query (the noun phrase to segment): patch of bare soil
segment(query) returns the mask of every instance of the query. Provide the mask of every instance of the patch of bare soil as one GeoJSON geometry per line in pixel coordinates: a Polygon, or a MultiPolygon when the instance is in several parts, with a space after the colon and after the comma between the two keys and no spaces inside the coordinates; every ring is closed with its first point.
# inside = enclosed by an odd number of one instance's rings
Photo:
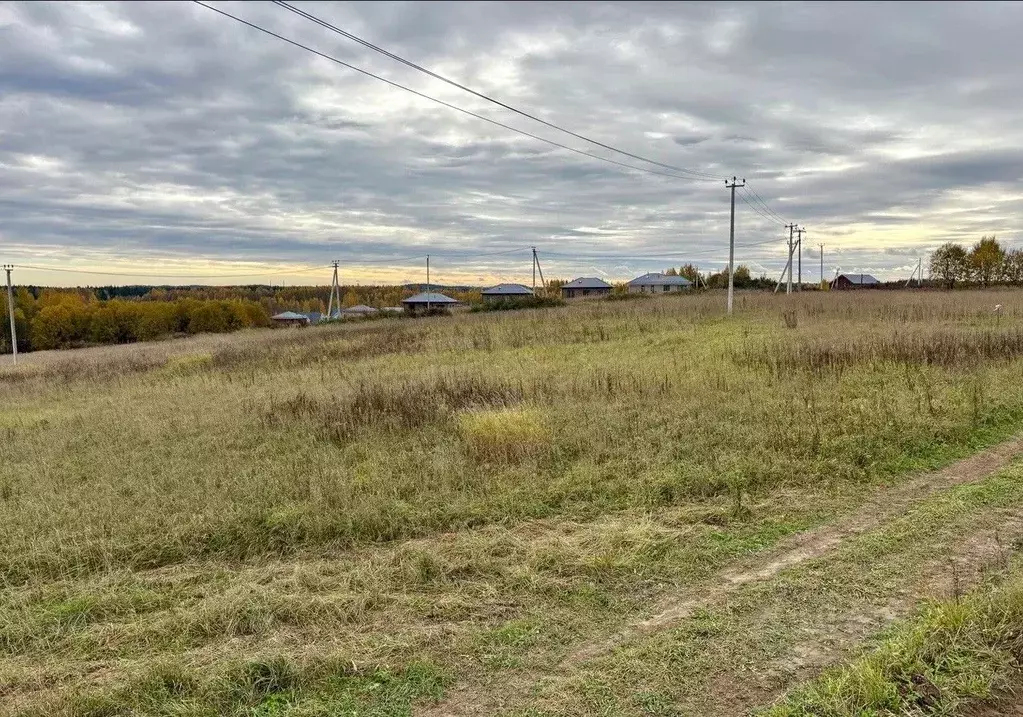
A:
{"type": "MultiPolygon", "coordinates": [[[[469,684],[455,688],[441,703],[422,707],[415,712],[422,717],[474,717],[494,714],[521,703],[538,681],[553,674],[565,674],[581,663],[607,653],[635,639],[676,626],[699,608],[718,603],[742,586],[770,579],[786,569],[826,555],[847,540],[874,529],[926,498],[955,486],[981,480],[1003,468],[1023,452],[1023,435],[1010,440],[939,470],[922,474],[893,487],[880,490],[853,512],[826,526],[793,536],[766,553],[754,556],[738,567],[722,572],[717,579],[684,595],[669,595],[656,604],[650,615],[618,632],[581,644],[547,672],[523,673],[485,685],[469,684]]],[[[836,653],[826,651],[815,655],[816,648],[807,648],[804,669],[797,668],[789,679],[769,682],[765,689],[751,689],[745,697],[733,680],[724,691],[731,696],[722,706],[728,710],[717,714],[740,714],[743,706],[761,703],[806,674],[833,660],[836,653]]],[[[876,629],[878,622],[892,619],[901,613],[894,610],[890,615],[862,616],[861,635],[876,629]]],[[[857,631],[852,630],[848,639],[854,642],[857,631]]]]}

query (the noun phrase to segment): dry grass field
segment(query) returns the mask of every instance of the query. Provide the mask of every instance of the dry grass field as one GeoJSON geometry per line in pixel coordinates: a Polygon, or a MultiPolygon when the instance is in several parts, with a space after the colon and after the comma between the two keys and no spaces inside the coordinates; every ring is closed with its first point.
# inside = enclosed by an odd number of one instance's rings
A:
{"type": "MultiPolygon", "coordinates": [[[[254,715],[501,715],[512,716],[806,714],[945,714],[1007,690],[1012,649],[982,651],[950,682],[935,671],[920,701],[894,683],[850,678],[888,662],[869,651],[915,640],[941,608],[918,613],[929,598],[952,600],[961,621],[986,635],[989,621],[1023,629],[1022,609],[991,612],[1014,596],[1017,539],[1023,534],[1023,441],[1013,438],[1023,427],[1023,292],[884,292],[738,296],[736,317],[726,318],[721,295],[582,303],[562,308],[269,331],[29,356],[0,370],[0,711],[12,715],[254,715]],[[873,637],[903,617],[912,619],[893,637],[873,637]],[[868,689],[888,690],[889,702],[865,700],[868,689]]],[[[920,664],[905,674],[927,675],[927,651],[919,639],[920,664]]]]}

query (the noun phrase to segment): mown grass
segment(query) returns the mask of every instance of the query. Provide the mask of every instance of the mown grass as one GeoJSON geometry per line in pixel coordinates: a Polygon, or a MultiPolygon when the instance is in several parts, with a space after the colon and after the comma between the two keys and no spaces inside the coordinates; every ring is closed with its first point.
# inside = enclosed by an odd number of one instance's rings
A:
{"type": "MultiPolygon", "coordinates": [[[[1023,423],[1023,367],[1011,352],[974,352],[969,361],[881,356],[875,346],[903,334],[959,336],[964,345],[982,331],[1011,344],[1021,321],[1016,293],[738,298],[736,319],[725,320],[718,296],[676,297],[640,302],[591,302],[555,309],[330,326],[28,357],[17,369],[0,368],[7,409],[0,421],[0,682],[28,708],[70,715],[97,714],[68,699],[71,693],[130,704],[129,687],[151,667],[171,661],[199,676],[193,700],[214,712],[226,667],[262,656],[313,665],[344,658],[401,674],[411,664],[434,664],[453,681],[507,669],[633,617],[652,596],[703,580],[738,559],[851,508],[880,483],[953,459],[1011,434],[1023,423]],[[784,363],[829,343],[845,352],[840,367],[784,363]],[[999,326],[988,321],[986,303],[1006,306],[999,326]],[[781,314],[798,311],[798,329],[787,329],[781,314]]],[[[311,679],[296,698],[311,703],[326,683],[311,679]]],[[[374,713],[372,699],[352,713],[374,713]]],[[[230,708],[255,709],[248,697],[230,708]]]]}

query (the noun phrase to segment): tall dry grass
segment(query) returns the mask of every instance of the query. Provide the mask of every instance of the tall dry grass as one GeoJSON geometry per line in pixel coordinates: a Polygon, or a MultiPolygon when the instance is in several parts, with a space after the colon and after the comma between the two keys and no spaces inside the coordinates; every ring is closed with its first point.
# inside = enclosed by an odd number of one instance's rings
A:
{"type": "Polygon", "coordinates": [[[466,525],[560,515],[585,518],[624,508],[696,500],[732,491],[761,492],[801,483],[870,480],[933,461],[1017,424],[1023,414],[1018,293],[835,293],[800,297],[742,296],[735,320],[723,319],[719,296],[670,297],[650,302],[590,303],[569,308],[258,333],[42,356],[0,373],[8,408],[2,416],[4,476],[0,481],[0,519],[5,525],[0,572],[9,580],[121,566],[153,567],[204,555],[249,556],[323,543],[350,544],[415,536],[466,525]],[[988,308],[996,302],[1008,308],[997,325],[988,308]],[[798,328],[787,330],[784,312],[798,312],[798,328]],[[537,431],[513,428],[527,414],[537,431]]]}
{"type": "MultiPolygon", "coordinates": [[[[552,649],[588,629],[638,610],[660,586],[685,584],[836,512],[874,483],[950,459],[1015,431],[1023,422],[1023,368],[1015,355],[1022,293],[873,293],[793,296],[739,295],[735,318],[723,316],[723,296],[670,297],[640,302],[591,302],[553,310],[506,312],[211,337],[29,357],[17,367],[0,367],[0,641],[0,680],[41,714],[77,715],[192,707],[249,714],[294,691],[337,694],[330,709],[356,711],[373,689],[404,715],[419,674],[411,664],[424,653],[491,667],[514,665],[524,650],[552,649]],[[995,302],[1007,308],[999,321],[989,313],[995,302]],[[261,693],[252,685],[272,683],[282,690],[261,693]],[[176,698],[164,688],[186,680],[176,698]],[[337,667],[361,659],[357,671],[337,667]]],[[[438,689],[443,671],[424,666],[423,694],[438,689]]]]}

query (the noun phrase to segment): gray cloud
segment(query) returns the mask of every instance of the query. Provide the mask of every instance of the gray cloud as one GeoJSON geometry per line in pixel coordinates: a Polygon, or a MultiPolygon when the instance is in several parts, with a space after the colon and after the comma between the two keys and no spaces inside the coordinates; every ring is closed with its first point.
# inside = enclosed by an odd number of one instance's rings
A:
{"type": "MultiPolygon", "coordinates": [[[[529,270],[529,253],[494,254],[536,244],[555,274],[640,272],[687,260],[715,269],[727,258],[728,202],[723,182],[677,180],[627,171],[540,143],[388,87],[188,3],[12,3],[0,6],[0,234],[5,260],[37,264],[73,259],[76,266],[124,271],[167,267],[320,265],[337,256],[362,280],[415,275],[419,256],[431,252],[452,275],[516,277],[529,270]]],[[[825,262],[894,277],[940,241],[972,241],[986,232],[1016,242],[1023,175],[1023,78],[1015,70],[1015,39],[1023,34],[1023,6],[1013,4],[773,3],[458,3],[304,4],[313,13],[439,71],[566,127],[661,161],[721,176],[742,175],[777,214],[808,227],[807,244],[826,243],[825,262]]],[[[606,157],[611,155],[407,69],[270,4],[218,3],[220,7],[345,60],[494,119],[606,157]]],[[[758,269],[777,274],[785,260],[782,225],[738,204],[737,242],[743,245],[737,256],[758,269]]],[[[27,273],[23,280],[65,282],[68,277],[27,273]]]]}

